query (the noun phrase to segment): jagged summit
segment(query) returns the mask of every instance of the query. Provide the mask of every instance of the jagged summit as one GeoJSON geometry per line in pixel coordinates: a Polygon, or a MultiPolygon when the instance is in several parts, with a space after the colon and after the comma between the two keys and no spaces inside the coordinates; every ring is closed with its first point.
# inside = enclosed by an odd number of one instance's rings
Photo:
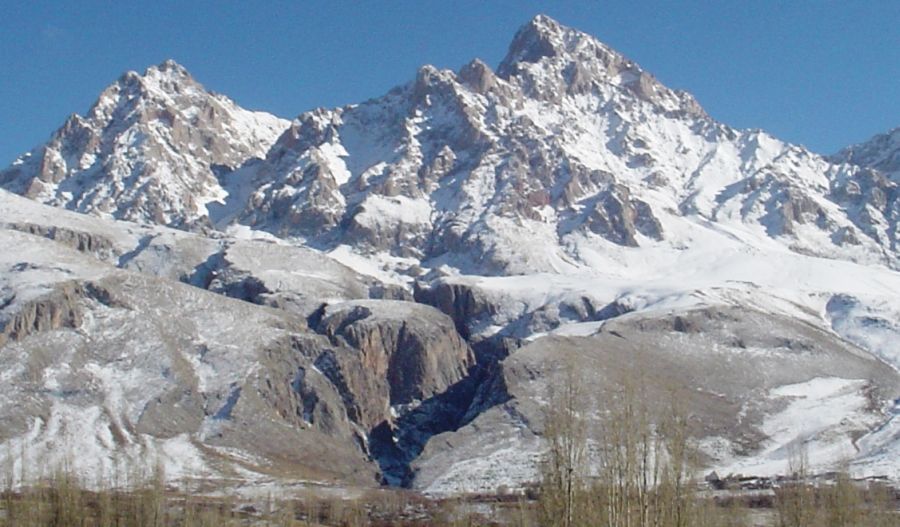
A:
{"type": "Polygon", "coordinates": [[[138,85],[151,85],[163,88],[167,88],[171,91],[177,91],[176,86],[185,84],[200,85],[184,66],[171,59],[168,59],[157,65],[152,65],[146,68],[143,73],[133,70],[128,71],[122,74],[114,85],[127,85],[131,84],[138,85]]]}
{"type": "Polygon", "coordinates": [[[879,170],[884,173],[892,176],[896,183],[900,184],[900,126],[885,133],[877,135],[865,142],[845,148],[833,156],[836,161],[849,163],[879,170]]]}
{"type": "Polygon", "coordinates": [[[184,67],[171,59],[149,68],[142,75],[130,70],[104,90],[85,116],[73,115],[54,133],[48,143],[22,156],[8,169],[0,172],[0,183],[3,187],[45,203],[100,215],[177,226],[207,225],[205,203],[223,199],[226,194],[218,179],[222,172],[235,169],[251,158],[261,158],[288,123],[269,114],[244,110],[226,97],[208,92],[184,67]]]}
{"type": "Polygon", "coordinates": [[[139,73],[134,70],[127,71],[119,78],[122,80],[140,80],[163,79],[171,81],[179,80],[195,82],[191,74],[184,66],[172,59],[168,59],[156,65],[152,65],[146,68],[143,74],[139,73]]]}
{"type": "Polygon", "coordinates": [[[497,74],[502,78],[518,84],[531,96],[558,101],[564,94],[568,95],[600,91],[606,86],[624,89],[654,104],[664,111],[705,118],[706,114],[690,94],[666,87],[633,61],[594,37],[578,30],[564,26],[546,15],[538,15],[518,31],[513,39],[507,54],[498,67],[497,74]]]}
{"type": "Polygon", "coordinates": [[[90,126],[91,122],[108,121],[114,119],[135,118],[134,112],[148,113],[149,107],[154,100],[157,106],[168,107],[174,111],[178,105],[174,98],[190,90],[194,95],[204,90],[203,86],[196,81],[185,68],[173,60],[169,59],[160,64],[150,67],[142,74],[132,70],[124,73],[113,83],[103,90],[85,116],[74,113],[69,116],[62,126],[52,134],[51,141],[59,140],[76,133],[79,129],[90,126]]]}
{"type": "Polygon", "coordinates": [[[203,86],[196,80],[185,67],[170,58],[160,64],[148,67],[142,75],[132,70],[126,73],[121,78],[126,84],[135,83],[142,86],[146,89],[154,89],[174,96],[187,89],[193,89],[204,90],[203,86]]]}
{"type": "Polygon", "coordinates": [[[542,14],[536,16],[517,31],[510,44],[507,54],[501,62],[498,71],[502,77],[507,77],[515,71],[521,63],[537,63],[543,58],[563,58],[571,60],[590,61],[599,60],[608,64],[617,63],[633,65],[632,61],[594,37],[576,29],[565,26],[548,16],[542,14]]]}
{"type": "Polygon", "coordinates": [[[526,69],[529,64],[558,61],[567,64],[578,63],[584,67],[600,62],[608,69],[598,69],[594,72],[602,75],[607,80],[612,80],[618,72],[616,68],[623,66],[630,68],[636,68],[635,64],[597,39],[585,33],[562,25],[546,15],[538,15],[519,29],[513,38],[506,55],[498,67],[498,73],[502,78],[507,79],[526,69]]]}
{"type": "Polygon", "coordinates": [[[181,76],[188,76],[190,75],[185,67],[178,63],[173,59],[167,59],[158,65],[149,67],[145,75],[145,76],[150,74],[151,71],[157,71],[163,73],[172,73],[181,76]]]}
{"type": "Polygon", "coordinates": [[[537,62],[540,58],[566,53],[566,34],[572,31],[565,29],[557,22],[546,15],[538,15],[518,30],[510,44],[508,51],[499,68],[501,75],[506,76],[509,71],[515,68],[516,64],[520,62],[537,62]]]}
{"type": "Polygon", "coordinates": [[[147,68],[143,74],[133,71],[126,72],[115,82],[102,91],[96,102],[90,109],[86,117],[95,121],[129,120],[147,121],[185,111],[189,111],[196,102],[209,94],[201,84],[195,80],[186,68],[170,59],[160,64],[147,68]]]}

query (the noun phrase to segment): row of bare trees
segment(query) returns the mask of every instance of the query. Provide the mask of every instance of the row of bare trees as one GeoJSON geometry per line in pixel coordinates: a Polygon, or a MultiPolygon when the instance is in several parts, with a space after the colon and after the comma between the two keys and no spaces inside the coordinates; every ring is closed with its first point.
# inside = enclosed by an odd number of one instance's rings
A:
{"type": "Polygon", "coordinates": [[[896,509],[896,500],[893,488],[884,484],[873,484],[862,486],[850,477],[848,465],[834,473],[828,482],[819,482],[810,474],[807,450],[801,445],[790,448],[787,474],[791,479],[776,490],[775,499],[776,523],[778,527],[896,527],[900,526],[900,513],[896,509]]]}
{"type": "Polygon", "coordinates": [[[552,389],[545,416],[544,436],[549,446],[542,467],[540,509],[542,525],[565,527],[600,525],[611,527],[685,527],[696,524],[694,486],[691,478],[692,452],[688,444],[688,423],[678,397],[671,397],[663,411],[651,406],[640,379],[633,377],[622,379],[619,385],[603,392],[603,400],[597,402],[573,367],[566,368],[565,381],[552,389]],[[592,409],[602,409],[602,415],[590,415],[592,409]],[[603,424],[597,429],[593,428],[594,417],[603,424]]]}
{"type": "MultiPolygon", "coordinates": [[[[696,477],[699,466],[696,448],[692,445],[685,393],[677,389],[651,390],[643,377],[638,374],[624,375],[613,385],[592,394],[573,366],[568,366],[562,383],[552,388],[546,409],[544,434],[548,448],[543,461],[539,503],[540,525],[551,527],[693,527],[746,525],[747,510],[737,506],[723,507],[701,493],[696,477]]],[[[790,457],[789,474],[793,474],[793,482],[776,490],[768,523],[782,527],[804,527],[899,526],[900,522],[892,492],[889,488],[862,491],[844,470],[829,484],[814,485],[808,475],[808,461],[804,452],[799,450],[790,457]]]]}

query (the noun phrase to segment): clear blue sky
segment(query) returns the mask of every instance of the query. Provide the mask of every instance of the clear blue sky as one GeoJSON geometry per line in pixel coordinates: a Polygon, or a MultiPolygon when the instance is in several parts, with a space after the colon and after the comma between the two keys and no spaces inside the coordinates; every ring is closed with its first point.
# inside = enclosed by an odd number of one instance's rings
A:
{"type": "Polygon", "coordinates": [[[827,153],[900,125],[900,0],[670,1],[596,1],[542,2],[521,0],[423,1],[343,1],[239,2],[235,1],[57,2],[0,0],[0,165],[5,166],[19,154],[46,140],[70,113],[85,113],[102,89],[126,70],[142,70],[171,57],[185,66],[208,88],[228,95],[244,106],[289,117],[318,106],[336,106],[372,98],[412,78],[417,67],[426,63],[455,69],[477,56],[496,67],[517,28],[539,12],[598,37],[642,65],[669,86],[691,91],[712,116],[736,127],[766,129],[781,138],[827,153]]]}

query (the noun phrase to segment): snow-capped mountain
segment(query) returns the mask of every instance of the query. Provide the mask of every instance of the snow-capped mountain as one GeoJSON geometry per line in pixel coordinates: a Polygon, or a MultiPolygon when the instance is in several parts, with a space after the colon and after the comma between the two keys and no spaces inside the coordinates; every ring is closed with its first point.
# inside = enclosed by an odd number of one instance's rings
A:
{"type": "Polygon", "coordinates": [[[850,163],[860,167],[855,176],[844,181],[836,194],[839,201],[843,203],[846,209],[854,212],[863,223],[871,227],[866,233],[877,239],[896,253],[900,248],[897,243],[900,238],[900,128],[896,128],[886,133],[877,135],[865,143],[848,147],[830,158],[836,162],[850,163]]]}
{"type": "Polygon", "coordinates": [[[774,240],[798,252],[896,266],[895,233],[879,177],[849,165],[834,164],[804,148],[782,142],[761,131],[738,131],[711,119],[690,95],[667,88],[637,65],[593,38],[540,15],[520,30],[496,72],[477,59],[456,72],[424,66],[414,81],[362,104],[301,114],[273,147],[256,173],[256,191],[239,221],[284,237],[314,238],[318,243],[348,245],[434,263],[445,262],[479,273],[521,273],[572,269],[588,265],[581,253],[618,246],[690,245],[675,233],[684,222],[715,229],[737,229],[774,240]]]}
{"type": "Polygon", "coordinates": [[[226,195],[218,179],[253,158],[262,157],[288,123],[269,114],[244,110],[226,97],[206,91],[183,67],[171,60],[150,68],[142,75],[132,71],[125,74],[103,92],[85,116],[73,114],[46,144],[22,156],[0,174],[0,186],[48,204],[109,217],[185,227],[204,225],[207,203],[224,199],[226,195]]]}
{"type": "Polygon", "coordinates": [[[883,134],[879,134],[863,143],[847,147],[831,157],[836,161],[850,163],[869,168],[876,169],[889,176],[895,183],[900,181],[900,128],[896,128],[883,134]]]}
{"type": "Polygon", "coordinates": [[[827,158],[755,130],[736,130],[711,118],[688,93],[668,88],[626,57],[588,35],[540,15],[521,28],[496,70],[476,59],[457,72],[423,66],[414,80],[364,103],[303,113],[291,122],[240,109],[223,96],[210,94],[173,61],[125,76],[105,91],[86,117],[74,116],[45,144],[0,173],[0,186],[36,200],[90,215],[63,212],[0,191],[0,237],[24,250],[0,258],[0,376],[0,414],[16,424],[0,435],[17,453],[31,441],[42,455],[69,441],[105,460],[119,450],[134,461],[160,451],[175,473],[216,478],[278,473],[285,462],[294,478],[333,477],[345,482],[378,478],[435,492],[486,491],[532,479],[541,444],[543,407],[566,359],[592,378],[597,398],[640,356],[649,378],[688,387],[692,412],[702,417],[696,438],[709,467],[760,474],[778,472],[792,443],[807,443],[816,469],[849,457],[860,472],[900,478],[900,396],[898,232],[898,130],[827,158]],[[88,434],[83,422],[123,432],[88,434]],[[237,321],[250,321],[258,338],[247,339],[237,321]],[[122,369],[122,357],[141,367],[122,369]],[[30,405],[15,404],[27,392],[30,405]]]}
{"type": "Polygon", "coordinates": [[[233,222],[332,248],[343,244],[365,253],[380,252],[407,259],[403,267],[448,263],[470,272],[495,274],[569,270],[590,266],[583,253],[658,244],[679,248],[692,243],[675,234],[683,223],[714,229],[736,229],[773,240],[797,252],[897,266],[896,182],[883,175],[897,156],[874,154],[897,142],[889,136],[849,150],[830,161],[799,146],[784,143],[763,132],[735,130],[710,118],[689,94],[667,88],[637,64],[588,35],[539,15],[517,33],[496,72],[477,59],[456,72],[422,66],[415,80],[371,101],[332,110],[320,109],[302,114],[290,124],[267,114],[246,112],[224,97],[209,93],[171,60],[140,75],[128,73],[103,93],[86,117],[72,116],[45,146],[25,155],[0,175],[0,186],[43,202],[85,212],[174,226],[226,226],[233,222]],[[524,255],[519,249],[526,240],[543,248],[524,255]],[[265,161],[234,170],[255,157],[265,157],[265,161]]]}

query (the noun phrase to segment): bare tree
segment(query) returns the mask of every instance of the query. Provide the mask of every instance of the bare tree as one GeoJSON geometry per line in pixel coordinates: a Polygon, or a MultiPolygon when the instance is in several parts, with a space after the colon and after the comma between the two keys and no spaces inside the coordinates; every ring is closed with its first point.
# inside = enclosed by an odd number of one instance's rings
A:
{"type": "Polygon", "coordinates": [[[837,473],[834,482],[821,492],[823,504],[820,508],[825,514],[825,525],[829,527],[853,527],[860,524],[862,509],[862,500],[859,490],[852,480],[849,473],[849,463],[845,463],[837,473]]]}
{"type": "Polygon", "coordinates": [[[691,443],[683,389],[660,390],[634,369],[615,377],[614,384],[607,383],[599,393],[589,394],[573,366],[568,365],[564,382],[552,389],[545,417],[545,439],[548,447],[542,468],[541,505],[542,525],[572,527],[578,525],[602,525],[608,527],[677,527],[700,526],[713,515],[699,509],[694,477],[695,455],[691,443]],[[595,420],[589,411],[592,403],[599,412],[595,420]]]}
{"type": "Polygon", "coordinates": [[[801,443],[789,446],[788,467],[789,479],[786,483],[776,490],[775,504],[780,527],[808,527],[816,524],[815,492],[809,478],[809,469],[808,452],[805,444],[801,443]]]}
{"type": "Polygon", "coordinates": [[[583,503],[585,470],[587,463],[587,426],[584,382],[577,374],[573,365],[567,364],[564,381],[560,386],[551,387],[549,401],[545,414],[544,438],[549,446],[542,463],[541,508],[543,525],[557,525],[565,527],[573,527],[579,515],[579,505],[583,503]]]}
{"type": "Polygon", "coordinates": [[[697,508],[696,485],[694,478],[695,457],[690,442],[688,415],[685,409],[685,398],[681,389],[660,390],[639,371],[631,370],[621,377],[616,386],[608,390],[602,404],[605,411],[604,419],[597,437],[600,470],[594,487],[601,500],[605,524],[609,527],[683,527],[701,525],[695,512],[697,508]]]}

